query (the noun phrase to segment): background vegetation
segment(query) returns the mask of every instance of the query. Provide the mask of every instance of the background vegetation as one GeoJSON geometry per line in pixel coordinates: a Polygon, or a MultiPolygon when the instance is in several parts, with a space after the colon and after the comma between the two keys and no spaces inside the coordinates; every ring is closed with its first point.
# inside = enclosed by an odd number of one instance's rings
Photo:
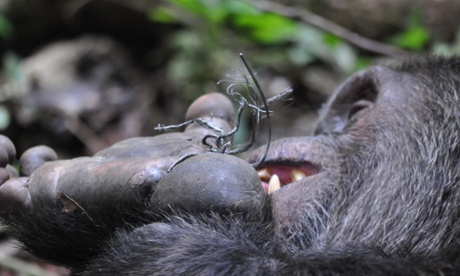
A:
{"type": "MultiPolygon", "coordinates": [[[[238,54],[243,53],[252,64],[267,96],[274,96],[289,86],[294,90],[291,100],[274,107],[276,113],[272,126],[275,138],[288,135],[306,135],[310,133],[319,109],[338,83],[357,70],[376,64],[392,63],[404,58],[425,54],[456,55],[460,49],[459,23],[460,1],[412,0],[405,1],[389,0],[359,0],[345,1],[323,0],[296,1],[202,0],[178,0],[164,1],[142,0],[131,1],[115,0],[1,0],[0,5],[0,132],[12,138],[20,153],[34,145],[45,144],[55,148],[62,158],[91,154],[117,141],[135,136],[157,135],[152,128],[160,123],[169,124],[181,122],[188,104],[202,93],[226,90],[216,83],[242,66],[238,54]]],[[[17,271],[30,275],[68,274],[65,270],[46,265],[2,242],[0,246],[0,275],[16,275],[17,271]]]]}

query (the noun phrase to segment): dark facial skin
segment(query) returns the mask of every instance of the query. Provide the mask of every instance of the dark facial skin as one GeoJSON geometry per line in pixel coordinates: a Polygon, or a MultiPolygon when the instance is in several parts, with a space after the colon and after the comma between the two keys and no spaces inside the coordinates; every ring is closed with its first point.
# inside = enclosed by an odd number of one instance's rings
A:
{"type": "MultiPolygon", "coordinates": [[[[423,214],[428,214],[432,206],[420,204],[424,200],[414,195],[414,190],[422,194],[425,189],[427,194],[434,191],[425,186],[426,180],[422,173],[429,169],[421,166],[437,167],[433,164],[427,164],[425,157],[432,160],[436,157],[418,156],[413,153],[421,151],[420,147],[426,146],[429,153],[438,154],[439,149],[416,139],[435,139],[427,136],[434,131],[432,122],[428,129],[424,122],[430,122],[431,118],[425,118],[426,107],[419,104],[430,96],[415,76],[381,67],[375,67],[354,76],[343,84],[327,107],[319,124],[315,136],[283,139],[272,144],[270,153],[266,160],[266,167],[275,171],[277,166],[285,165],[302,170],[302,167],[315,165],[318,173],[289,184],[272,194],[273,219],[277,226],[275,234],[292,240],[292,235],[299,240],[300,246],[288,247],[289,251],[300,252],[316,244],[335,246],[347,242],[367,244],[371,242],[373,246],[381,246],[383,251],[408,245],[409,239],[400,239],[401,235],[413,235],[417,222],[423,214]],[[411,215],[401,211],[403,207],[419,210],[411,215]],[[401,220],[408,223],[401,226],[401,220]]],[[[256,151],[248,156],[249,161],[257,159],[260,151],[256,151]]],[[[449,110],[447,104],[439,108],[449,110]]],[[[426,218],[435,221],[436,217],[426,218]]]]}
{"type": "MultiPolygon", "coordinates": [[[[249,275],[386,275],[449,274],[456,275],[460,273],[460,172],[459,168],[460,152],[459,126],[460,118],[460,59],[431,58],[421,61],[411,61],[394,68],[374,67],[354,75],[343,83],[325,107],[314,136],[286,138],[273,142],[266,160],[258,169],[263,182],[269,182],[270,175],[278,174],[282,187],[277,191],[273,181],[267,188],[271,194],[266,196],[260,186],[245,185],[231,185],[231,203],[206,211],[206,204],[191,202],[215,198],[209,189],[220,189],[227,181],[214,185],[226,171],[237,179],[240,175],[234,172],[244,168],[248,178],[253,175],[247,164],[238,162],[228,170],[221,166],[208,172],[219,171],[211,179],[203,180],[208,190],[199,188],[203,183],[193,182],[185,188],[177,184],[171,193],[187,193],[183,200],[170,199],[173,206],[166,216],[150,218],[134,227],[122,227],[98,250],[100,254],[73,266],[76,272],[86,275],[249,275]],[[258,203],[233,209],[234,203],[252,193],[258,196],[258,203]],[[195,189],[189,187],[198,184],[195,189]]],[[[187,170],[199,170],[198,162],[186,164],[184,160],[184,168],[171,173],[172,183],[185,183],[189,174],[187,170]]],[[[263,148],[247,154],[246,161],[251,162],[259,160],[263,148]]],[[[67,244],[61,238],[53,241],[49,238],[41,243],[67,244]]],[[[205,157],[208,166],[217,163],[205,157]]],[[[106,242],[93,239],[94,244],[106,242]]]]}

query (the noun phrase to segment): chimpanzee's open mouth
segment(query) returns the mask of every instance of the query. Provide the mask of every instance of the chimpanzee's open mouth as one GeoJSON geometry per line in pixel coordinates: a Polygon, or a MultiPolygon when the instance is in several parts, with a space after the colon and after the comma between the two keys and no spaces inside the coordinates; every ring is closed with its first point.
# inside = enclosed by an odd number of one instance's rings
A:
{"type": "Polygon", "coordinates": [[[311,163],[304,163],[300,164],[293,165],[275,164],[268,164],[261,168],[257,170],[263,187],[264,191],[270,194],[274,192],[284,186],[285,186],[309,176],[319,173],[320,167],[311,163]]]}

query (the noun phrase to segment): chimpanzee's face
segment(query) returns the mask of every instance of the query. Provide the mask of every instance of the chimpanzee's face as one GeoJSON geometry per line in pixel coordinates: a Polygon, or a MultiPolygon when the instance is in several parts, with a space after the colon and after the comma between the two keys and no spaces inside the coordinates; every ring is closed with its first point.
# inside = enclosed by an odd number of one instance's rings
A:
{"type": "MultiPolygon", "coordinates": [[[[258,169],[263,183],[270,190],[274,219],[277,225],[278,235],[290,240],[297,240],[297,246],[304,247],[310,246],[310,242],[332,243],[338,240],[361,241],[372,240],[377,244],[386,242],[385,228],[406,219],[408,223],[417,219],[416,215],[398,213],[404,208],[425,208],[417,205],[414,193],[427,189],[424,184],[429,176],[429,168],[433,166],[438,156],[435,149],[424,147],[424,143],[438,139],[431,117],[435,113],[451,108],[440,100],[443,97],[432,92],[433,84],[424,80],[425,76],[420,76],[416,79],[416,75],[379,67],[375,67],[355,75],[343,84],[325,108],[322,118],[317,127],[315,136],[286,138],[273,143],[265,163],[258,169]],[[281,189],[276,190],[277,183],[275,174],[279,177],[281,189]]],[[[248,160],[256,160],[261,150],[248,154],[248,160]]],[[[437,91],[440,95],[445,91],[437,91]]]]}

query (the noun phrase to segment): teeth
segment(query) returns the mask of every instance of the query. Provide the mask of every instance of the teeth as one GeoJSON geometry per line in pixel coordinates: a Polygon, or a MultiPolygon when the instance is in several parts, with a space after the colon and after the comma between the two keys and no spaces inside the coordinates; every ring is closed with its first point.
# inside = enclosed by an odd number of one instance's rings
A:
{"type": "Polygon", "coordinates": [[[271,178],[271,174],[269,173],[268,169],[265,168],[257,171],[260,179],[269,179],[271,178]]]}
{"type": "Polygon", "coordinates": [[[292,182],[300,180],[305,177],[306,177],[306,174],[303,172],[299,170],[293,169],[290,173],[290,177],[292,182]]]}
{"type": "Polygon", "coordinates": [[[279,178],[275,173],[270,179],[269,183],[268,184],[268,194],[270,194],[274,192],[279,189],[280,189],[281,185],[279,178]]]}

